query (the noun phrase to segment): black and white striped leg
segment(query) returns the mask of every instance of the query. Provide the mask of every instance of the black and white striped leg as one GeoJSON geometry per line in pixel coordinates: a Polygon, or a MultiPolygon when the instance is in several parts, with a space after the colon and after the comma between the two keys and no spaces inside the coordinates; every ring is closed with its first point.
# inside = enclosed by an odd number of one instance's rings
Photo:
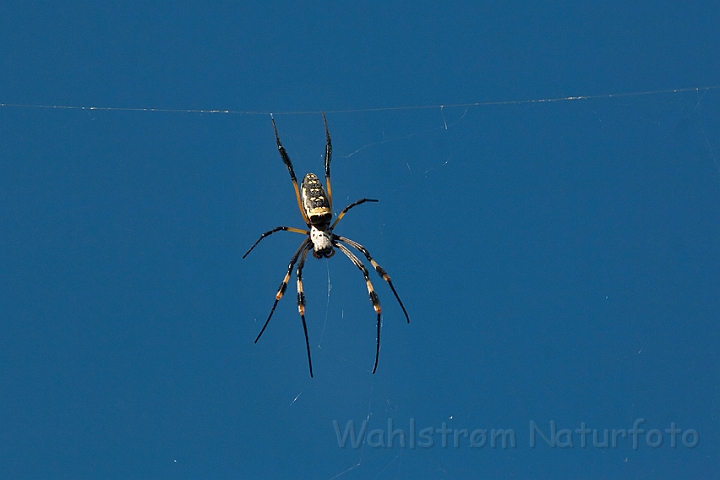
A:
{"type": "Polygon", "coordinates": [[[272,124],[276,138],[276,144],[280,155],[289,172],[296,196],[297,203],[300,211],[306,224],[308,223],[308,218],[306,213],[302,206],[298,184],[290,158],[286,151],[282,145],[280,140],[274,118],[271,113],[271,118],[272,124]]]}
{"type": "Polygon", "coordinates": [[[335,243],[335,246],[341,250],[352,262],[356,267],[360,269],[364,276],[370,300],[377,315],[376,355],[374,366],[372,372],[374,374],[377,368],[379,358],[381,325],[381,308],[378,296],[374,289],[369,277],[369,273],[367,269],[357,257],[344,245],[339,243],[335,243]]]}
{"type": "Polygon", "coordinates": [[[262,234],[259,238],[242,257],[244,259],[260,242],[262,240],[268,236],[279,231],[286,231],[303,234],[305,235],[309,235],[309,231],[304,230],[295,228],[294,227],[280,226],[262,234]]]}
{"type": "Polygon", "coordinates": [[[326,150],[324,160],[325,172],[325,176],[327,191],[328,199],[331,210],[332,208],[332,194],[330,182],[330,166],[332,151],[332,145],[326,118],[324,112],[321,112],[323,119],[325,128],[326,136],[326,150]]]}
{"type": "Polygon", "coordinates": [[[304,332],[309,366],[310,376],[313,377],[313,373],[310,348],[306,322],[304,314],[305,314],[305,298],[302,281],[302,272],[305,262],[308,253],[312,247],[310,243],[304,250],[299,260],[296,273],[297,279],[297,292],[298,310],[302,320],[302,324],[304,332]]]}
{"type": "Polygon", "coordinates": [[[379,202],[375,199],[370,199],[364,198],[350,204],[341,211],[331,226],[331,229],[334,229],[337,224],[350,209],[358,205],[368,202],[379,202]]]}
{"type": "Polygon", "coordinates": [[[355,248],[363,254],[371,264],[377,273],[387,282],[400,305],[406,317],[408,323],[410,323],[409,316],[393,285],[389,276],[385,270],[371,257],[367,249],[360,244],[354,241],[344,237],[336,235],[334,235],[334,239],[345,243],[355,248]]]}
{"type": "Polygon", "coordinates": [[[257,337],[254,343],[257,343],[267,327],[279,301],[283,296],[290,278],[292,270],[298,258],[303,251],[305,251],[310,243],[310,239],[305,239],[302,243],[291,259],[285,276],[276,294],[276,297],[270,313],[265,323],[257,337]]]}

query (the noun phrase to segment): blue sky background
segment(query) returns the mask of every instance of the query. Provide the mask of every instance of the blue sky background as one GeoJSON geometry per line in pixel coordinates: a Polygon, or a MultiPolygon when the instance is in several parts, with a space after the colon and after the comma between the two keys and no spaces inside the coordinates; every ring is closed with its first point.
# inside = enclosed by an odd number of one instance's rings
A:
{"type": "Polygon", "coordinates": [[[720,9],[716,2],[394,2],[266,2],[251,6],[170,2],[3,2],[0,6],[0,104],[170,109],[173,113],[0,106],[0,478],[706,478],[720,470],[720,357],[720,89],[698,88],[720,85],[720,9]],[[409,326],[385,282],[372,276],[384,308],[382,347],[378,372],[372,376],[376,321],[360,273],[340,254],[328,261],[309,258],[304,275],[315,378],[309,377],[293,279],[260,343],[253,345],[300,235],[278,232],[242,261],[241,256],[262,232],[281,224],[303,227],[288,176],[275,147],[268,111],[272,112],[298,175],[322,171],[324,136],[320,111],[326,111],[335,154],[332,166],[335,210],[363,196],[381,200],[349,212],[336,231],[364,244],[389,273],[412,318],[409,326]],[[411,421],[419,429],[513,429],[517,445],[473,448],[465,436],[443,448],[436,432],[431,447],[373,446],[387,437],[388,420],[409,435],[411,421]],[[552,420],[558,429],[629,429],[641,417],[643,430],[659,429],[664,443],[651,449],[643,432],[637,450],[622,436],[615,448],[581,447],[579,433],[570,433],[573,447],[551,447],[540,438],[530,447],[530,421],[548,436],[552,420]],[[358,448],[339,447],[333,421],[360,429],[364,419],[375,433],[358,448]],[[672,423],[700,441],[691,449],[664,432],[672,423]],[[514,101],[600,94],[598,99],[520,104],[514,101]],[[257,114],[191,114],[192,109],[251,110],[257,114]],[[681,92],[603,96],[690,88],[681,92]],[[438,108],[475,102],[504,104],[438,108]]]}

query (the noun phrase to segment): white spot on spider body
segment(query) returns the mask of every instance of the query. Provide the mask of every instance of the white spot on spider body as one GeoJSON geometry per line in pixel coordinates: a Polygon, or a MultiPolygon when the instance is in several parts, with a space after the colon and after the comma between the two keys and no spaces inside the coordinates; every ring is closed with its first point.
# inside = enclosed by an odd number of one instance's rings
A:
{"type": "Polygon", "coordinates": [[[317,258],[325,257],[328,258],[332,256],[334,252],[332,241],[332,231],[327,227],[323,228],[319,228],[311,224],[310,231],[310,238],[313,245],[313,255],[317,258]]]}

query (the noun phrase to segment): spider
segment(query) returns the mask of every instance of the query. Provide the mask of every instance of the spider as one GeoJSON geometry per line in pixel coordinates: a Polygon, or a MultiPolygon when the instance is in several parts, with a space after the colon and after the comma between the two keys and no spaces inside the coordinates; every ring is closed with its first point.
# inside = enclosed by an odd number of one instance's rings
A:
{"type": "Polygon", "coordinates": [[[294,266],[297,261],[297,302],[305,337],[310,376],[313,377],[312,361],[305,317],[305,298],[302,281],[302,272],[308,252],[312,249],[313,256],[318,259],[333,257],[336,248],[346,255],[350,260],[363,274],[371,302],[377,315],[376,355],[372,373],[376,373],[380,348],[381,310],[379,298],[371,282],[367,268],[347,246],[353,247],[364,255],[380,277],[387,282],[400,305],[409,324],[408,314],[394,287],[388,274],[371,256],[367,249],[359,243],[333,233],[335,227],[348,211],[354,207],[367,202],[379,202],[375,199],[362,198],[348,205],[340,212],[332,224],[332,196],[330,182],[330,166],[332,150],[331,140],[324,111],[322,115],[325,128],[326,146],[324,160],[327,195],[317,175],[308,172],[299,188],[290,158],[281,143],[274,119],[271,114],[271,119],[276,139],[276,145],[282,160],[288,169],[295,192],[298,207],[308,229],[302,229],[285,226],[280,226],[264,233],[260,237],[243,256],[243,260],[264,238],[278,231],[286,231],[307,235],[291,258],[285,275],[275,296],[275,300],[269,315],[254,343],[257,343],[268,325],[278,303],[284,294],[294,266]]]}

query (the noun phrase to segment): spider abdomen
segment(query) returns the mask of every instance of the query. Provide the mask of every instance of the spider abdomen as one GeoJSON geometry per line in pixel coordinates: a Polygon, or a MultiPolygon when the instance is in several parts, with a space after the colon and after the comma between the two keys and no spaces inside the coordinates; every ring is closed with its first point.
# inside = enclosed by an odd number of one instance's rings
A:
{"type": "Polygon", "coordinates": [[[303,207],[308,218],[310,225],[321,226],[328,225],[332,217],[332,213],[329,201],[322,184],[317,176],[313,173],[308,173],[304,178],[301,185],[303,207]]]}

